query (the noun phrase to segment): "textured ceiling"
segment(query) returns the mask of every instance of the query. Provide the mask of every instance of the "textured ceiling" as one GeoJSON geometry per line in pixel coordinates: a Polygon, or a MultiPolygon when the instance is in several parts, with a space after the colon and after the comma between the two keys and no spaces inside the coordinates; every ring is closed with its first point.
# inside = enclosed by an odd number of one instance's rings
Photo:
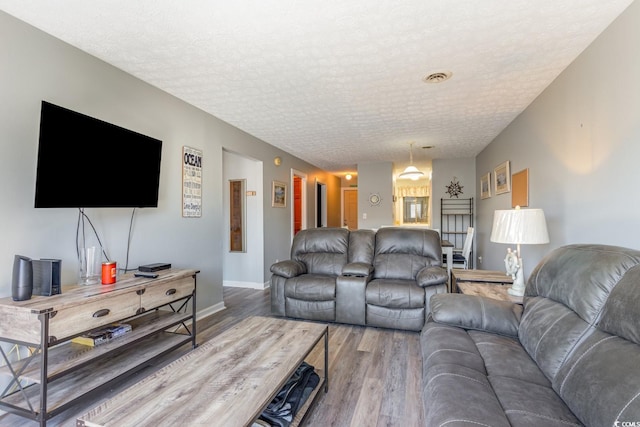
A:
{"type": "Polygon", "coordinates": [[[633,1],[629,0],[387,0],[197,0],[179,3],[174,0],[0,0],[0,9],[27,22],[306,161],[332,172],[354,170],[357,163],[392,160],[401,169],[408,164],[409,141],[415,141],[417,147],[433,145],[433,150],[414,149],[414,159],[417,163],[434,158],[474,157],[525,108],[633,1]],[[422,77],[436,71],[451,71],[454,77],[441,84],[424,84],[422,77]]]}

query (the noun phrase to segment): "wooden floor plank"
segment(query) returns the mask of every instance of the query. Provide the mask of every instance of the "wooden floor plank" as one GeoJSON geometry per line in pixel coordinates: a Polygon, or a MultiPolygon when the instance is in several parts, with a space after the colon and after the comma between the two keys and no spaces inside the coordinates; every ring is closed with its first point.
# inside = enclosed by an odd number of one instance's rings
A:
{"type": "Polygon", "coordinates": [[[364,333],[357,350],[360,351],[373,352],[377,349],[379,333],[377,329],[373,328],[367,328],[364,333]]]}
{"type": "Polygon", "coordinates": [[[350,426],[357,427],[371,425],[372,417],[376,417],[380,410],[382,396],[384,388],[383,383],[380,379],[370,378],[366,378],[363,382],[353,416],[352,415],[350,426]]]}
{"type": "MultiPolygon", "coordinates": [[[[329,324],[329,390],[327,394],[322,393],[302,425],[309,426],[415,426],[424,425],[421,404],[421,365],[419,339],[419,333],[349,325],[329,324]]],[[[224,287],[225,309],[199,321],[197,337],[199,344],[212,339],[250,315],[270,316],[270,291],[224,287]]],[[[75,427],[75,419],[131,385],[136,383],[189,351],[191,347],[187,345],[161,359],[153,366],[143,370],[117,385],[99,397],[74,406],[48,421],[48,426],[75,427]]],[[[33,427],[37,423],[10,414],[0,415],[0,426],[33,427]]],[[[319,350],[308,357],[319,367],[323,365],[323,354],[319,350]]]]}
{"type": "Polygon", "coordinates": [[[407,345],[405,339],[400,339],[394,334],[391,341],[391,349],[390,354],[391,358],[387,359],[387,363],[383,380],[385,385],[382,395],[382,404],[380,410],[380,414],[389,416],[395,418],[401,418],[403,414],[405,402],[403,398],[397,398],[405,395],[406,377],[407,345]],[[402,363],[397,362],[402,359],[402,363]]]}

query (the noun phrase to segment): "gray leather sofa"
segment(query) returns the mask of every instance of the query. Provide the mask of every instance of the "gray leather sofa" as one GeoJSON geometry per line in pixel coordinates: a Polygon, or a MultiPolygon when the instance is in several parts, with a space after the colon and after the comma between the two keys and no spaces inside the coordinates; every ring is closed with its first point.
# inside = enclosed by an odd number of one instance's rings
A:
{"type": "Polygon", "coordinates": [[[289,317],[420,331],[424,325],[428,310],[430,296],[446,292],[447,272],[441,266],[441,249],[439,237],[436,231],[422,229],[384,228],[376,232],[365,230],[350,231],[345,229],[320,228],[300,231],[293,240],[290,260],[282,261],[271,266],[271,306],[273,314],[289,317]]]}
{"type": "Polygon", "coordinates": [[[570,245],[553,251],[539,263],[528,280],[524,307],[506,302],[459,294],[437,295],[431,298],[431,314],[421,334],[423,358],[423,402],[426,426],[559,426],[586,425],[595,427],[640,425],[640,251],[601,245],[570,245]]]}

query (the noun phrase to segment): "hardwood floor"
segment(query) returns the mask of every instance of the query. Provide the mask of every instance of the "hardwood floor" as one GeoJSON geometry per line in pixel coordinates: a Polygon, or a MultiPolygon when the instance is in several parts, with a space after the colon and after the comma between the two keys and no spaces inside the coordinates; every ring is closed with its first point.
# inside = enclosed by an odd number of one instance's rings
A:
{"type": "MultiPolygon", "coordinates": [[[[418,333],[338,324],[329,324],[329,392],[321,395],[305,420],[304,426],[423,426],[421,395],[421,356],[418,333]]],[[[198,322],[198,343],[209,340],[248,316],[270,316],[270,303],[269,290],[264,291],[235,288],[224,288],[224,298],[226,309],[198,322]]],[[[48,421],[47,426],[74,426],[76,418],[115,394],[189,351],[187,346],[167,356],[151,367],[136,374],[98,398],[73,407],[48,421]]],[[[0,417],[0,426],[34,426],[38,423],[9,414],[0,417]]],[[[309,362],[322,367],[322,362],[312,354],[309,362]]]]}

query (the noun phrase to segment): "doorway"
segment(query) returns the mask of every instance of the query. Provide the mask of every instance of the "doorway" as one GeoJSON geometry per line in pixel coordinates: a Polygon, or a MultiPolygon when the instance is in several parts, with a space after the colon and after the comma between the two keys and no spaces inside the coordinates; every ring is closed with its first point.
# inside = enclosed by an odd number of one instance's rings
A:
{"type": "Polygon", "coordinates": [[[299,231],[307,228],[307,223],[306,219],[307,211],[307,200],[306,196],[307,192],[306,187],[307,179],[307,175],[292,168],[291,173],[291,186],[292,190],[291,195],[292,219],[292,239],[299,231]]]}
{"type": "Polygon", "coordinates": [[[316,213],[315,217],[316,227],[318,228],[327,227],[327,191],[326,184],[316,180],[316,213]]]}
{"type": "Polygon", "coordinates": [[[259,189],[263,188],[263,162],[223,148],[223,192],[222,205],[224,214],[222,224],[224,237],[222,271],[223,286],[265,289],[264,272],[264,226],[263,193],[259,189]],[[236,229],[240,224],[240,230],[236,229]],[[241,232],[239,236],[235,233],[241,232]]]}

